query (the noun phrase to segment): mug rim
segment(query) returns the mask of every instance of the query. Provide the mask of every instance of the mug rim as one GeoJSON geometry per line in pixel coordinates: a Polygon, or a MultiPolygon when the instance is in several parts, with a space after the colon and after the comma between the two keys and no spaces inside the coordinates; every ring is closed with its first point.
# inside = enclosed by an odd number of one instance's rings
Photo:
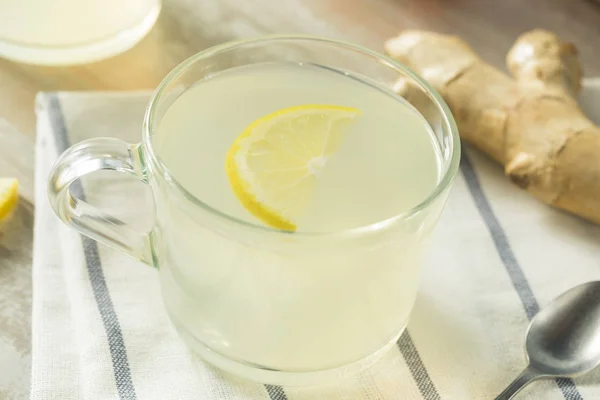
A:
{"type": "Polygon", "coordinates": [[[362,236],[370,232],[379,232],[400,222],[407,219],[428,207],[432,203],[451,185],[458,170],[461,152],[461,144],[458,130],[453,116],[448,106],[439,93],[421,77],[405,65],[386,55],[346,41],[312,35],[290,34],[274,34],[239,40],[231,41],[210,47],[193,55],[178,65],[165,76],[153,93],[147,106],[143,122],[143,143],[150,158],[152,165],[157,167],[158,171],[166,180],[170,186],[184,198],[213,216],[242,228],[250,229],[260,233],[283,234],[288,235],[292,234],[296,237],[325,238],[341,235],[345,237],[362,236]],[[382,220],[365,225],[342,230],[321,232],[299,231],[291,232],[239,219],[209,205],[188,191],[171,173],[169,169],[155,153],[151,139],[154,127],[153,122],[158,105],[162,100],[169,85],[174,81],[196,62],[227,51],[250,44],[276,42],[286,41],[311,41],[345,48],[376,59],[386,66],[401,72],[424,90],[434,103],[442,115],[443,122],[450,130],[451,143],[449,143],[452,153],[445,172],[434,188],[423,200],[413,207],[382,220]]]}

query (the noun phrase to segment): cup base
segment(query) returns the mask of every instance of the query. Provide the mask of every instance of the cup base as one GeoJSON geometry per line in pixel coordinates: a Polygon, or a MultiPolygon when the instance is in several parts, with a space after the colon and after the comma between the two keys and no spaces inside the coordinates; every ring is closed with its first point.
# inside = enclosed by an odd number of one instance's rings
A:
{"type": "Polygon", "coordinates": [[[54,66],[84,64],[111,57],[129,50],[136,44],[148,33],[155,23],[160,13],[161,7],[158,3],[140,22],[129,28],[103,40],[86,43],[82,45],[64,46],[33,46],[16,42],[5,41],[0,38],[0,56],[15,61],[30,64],[54,66]]]}
{"type": "Polygon", "coordinates": [[[180,336],[187,346],[202,359],[220,369],[240,377],[253,381],[266,384],[284,386],[315,386],[345,379],[353,376],[373,365],[380,359],[395,345],[405,328],[400,331],[392,340],[375,352],[362,359],[341,367],[331,369],[303,372],[293,372],[269,369],[259,366],[233,360],[213,351],[180,327],[173,321],[180,336]]]}

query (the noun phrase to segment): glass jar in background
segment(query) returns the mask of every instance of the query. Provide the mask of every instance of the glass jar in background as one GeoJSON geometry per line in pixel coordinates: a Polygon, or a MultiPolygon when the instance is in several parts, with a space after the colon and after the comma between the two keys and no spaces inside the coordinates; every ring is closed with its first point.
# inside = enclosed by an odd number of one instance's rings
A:
{"type": "Polygon", "coordinates": [[[135,45],[153,26],[160,12],[161,0],[1,0],[0,5],[0,57],[33,64],[56,65],[78,64],[92,62],[124,52],[135,45]]]}

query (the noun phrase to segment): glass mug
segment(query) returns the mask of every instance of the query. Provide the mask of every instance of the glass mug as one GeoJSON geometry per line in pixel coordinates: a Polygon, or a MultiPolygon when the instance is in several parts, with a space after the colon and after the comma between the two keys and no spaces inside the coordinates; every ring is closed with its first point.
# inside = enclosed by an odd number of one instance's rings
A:
{"type": "Polygon", "coordinates": [[[49,179],[49,197],[55,212],[71,228],[157,268],[165,306],[182,339],[202,358],[229,372],[264,383],[287,385],[315,384],[356,372],[376,361],[396,342],[405,327],[417,294],[419,275],[419,259],[425,243],[441,212],[459,164],[460,145],[454,120],[442,99],[429,85],[403,65],[385,56],[357,46],[333,40],[300,36],[273,36],[225,44],[203,51],[179,65],[161,83],[150,101],[144,120],[142,143],[131,145],[116,139],[101,138],[84,141],[67,150],[56,163],[49,179]],[[213,208],[191,194],[174,178],[153,147],[152,138],[164,114],[179,94],[196,82],[224,70],[248,64],[287,61],[315,63],[365,76],[372,80],[388,85],[401,78],[416,90],[419,100],[415,105],[431,126],[441,158],[442,172],[438,185],[421,204],[401,214],[366,227],[325,234],[281,231],[236,219],[213,208]],[[155,204],[155,223],[150,232],[138,233],[123,223],[116,223],[91,206],[71,196],[68,186],[83,175],[102,169],[129,173],[151,187],[155,204]]]}
{"type": "Polygon", "coordinates": [[[161,0],[0,0],[0,56],[22,62],[37,64],[54,65],[76,64],[90,62],[109,57],[125,51],[132,47],[152,28],[159,14],[161,6],[161,0]]]}

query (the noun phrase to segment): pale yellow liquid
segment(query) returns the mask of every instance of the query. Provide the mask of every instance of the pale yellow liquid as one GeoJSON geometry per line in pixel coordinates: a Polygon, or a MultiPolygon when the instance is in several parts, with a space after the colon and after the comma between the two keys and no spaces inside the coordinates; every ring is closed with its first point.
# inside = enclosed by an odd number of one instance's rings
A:
{"type": "Polygon", "coordinates": [[[0,41],[4,41],[27,46],[52,47],[60,47],[89,44],[96,41],[104,40],[125,30],[140,22],[145,16],[158,6],[159,0],[0,0],[0,41]]]}
{"type": "Polygon", "coordinates": [[[339,151],[328,159],[326,167],[319,173],[319,181],[312,202],[297,224],[300,231],[335,231],[367,225],[392,217],[417,205],[433,190],[439,179],[439,160],[427,123],[420,114],[400,98],[383,92],[362,82],[324,68],[281,64],[246,67],[224,73],[200,83],[181,95],[167,112],[154,139],[160,155],[178,181],[193,194],[207,204],[232,216],[259,224],[242,206],[231,190],[224,168],[226,154],[235,139],[254,120],[286,107],[305,104],[327,104],[348,106],[360,109],[363,113],[349,129],[339,151]]]}
{"type": "MultiPolygon", "coordinates": [[[[427,210],[373,241],[329,251],[327,238],[319,251],[307,244],[294,252],[230,239],[227,232],[214,232],[193,219],[178,202],[159,201],[161,243],[161,281],[167,309],[186,340],[196,349],[203,345],[228,358],[272,369],[290,371],[313,371],[339,367],[362,359],[394,341],[405,326],[417,292],[419,249],[441,206],[437,204],[431,214],[427,210]]],[[[314,196],[298,225],[299,232],[331,232],[374,224],[404,212],[421,203],[433,190],[440,178],[440,158],[428,125],[420,114],[400,98],[355,77],[314,65],[258,64],[223,72],[193,86],[178,97],[166,112],[153,139],[156,152],[180,184],[206,204],[232,217],[260,225],[240,204],[233,194],[224,169],[226,153],[237,136],[254,120],[283,108],[305,104],[332,104],[359,108],[363,114],[349,130],[339,151],[329,159],[320,176],[314,196]]],[[[295,241],[292,234],[285,239],[286,245],[295,241]]]]}

